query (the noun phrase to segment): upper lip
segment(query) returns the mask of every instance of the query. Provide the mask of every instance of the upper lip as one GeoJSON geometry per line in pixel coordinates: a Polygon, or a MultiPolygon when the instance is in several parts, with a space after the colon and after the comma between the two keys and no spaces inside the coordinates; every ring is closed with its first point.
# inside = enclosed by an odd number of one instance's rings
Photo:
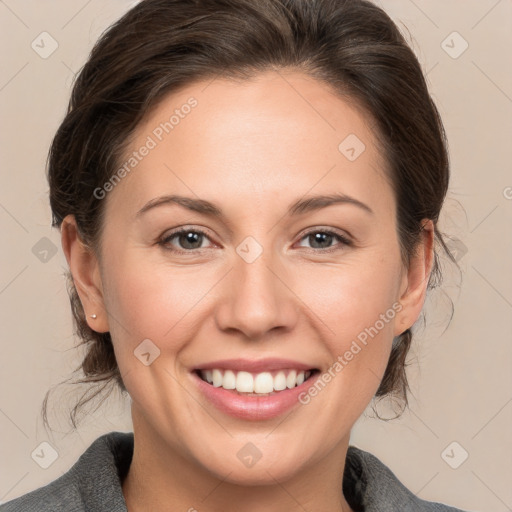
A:
{"type": "Polygon", "coordinates": [[[284,369],[308,370],[317,369],[314,365],[302,363],[291,359],[277,358],[267,358],[250,360],[250,359],[237,358],[235,359],[230,359],[218,360],[202,364],[196,367],[195,370],[221,369],[237,371],[244,371],[257,373],[266,371],[270,371],[284,369]]]}

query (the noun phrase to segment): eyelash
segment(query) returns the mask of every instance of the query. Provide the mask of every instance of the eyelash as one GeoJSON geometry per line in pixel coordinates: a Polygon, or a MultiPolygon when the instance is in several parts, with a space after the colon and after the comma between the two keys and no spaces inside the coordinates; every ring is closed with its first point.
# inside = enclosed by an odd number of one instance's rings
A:
{"type": "MultiPolygon", "coordinates": [[[[188,254],[204,250],[205,248],[192,249],[188,250],[182,250],[169,247],[170,241],[181,234],[192,233],[200,234],[209,239],[207,232],[197,228],[180,228],[161,239],[158,243],[161,246],[166,250],[180,254],[188,254]]],[[[343,235],[332,230],[313,229],[303,234],[300,241],[312,234],[320,233],[334,236],[340,242],[342,246],[352,246],[353,242],[343,235]]],[[[342,249],[342,247],[335,246],[327,249],[320,249],[310,248],[310,251],[318,253],[331,253],[342,249]]]]}

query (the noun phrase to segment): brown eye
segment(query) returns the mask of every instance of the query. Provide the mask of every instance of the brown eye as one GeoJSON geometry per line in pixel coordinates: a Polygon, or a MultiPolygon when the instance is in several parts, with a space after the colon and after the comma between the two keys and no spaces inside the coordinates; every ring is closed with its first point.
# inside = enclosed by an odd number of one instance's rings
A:
{"type": "Polygon", "coordinates": [[[161,240],[159,242],[160,245],[164,246],[167,250],[179,252],[188,252],[205,248],[202,244],[205,238],[208,238],[204,231],[196,229],[180,229],[171,233],[161,240]],[[174,248],[173,240],[177,240],[178,248],[174,248]]]}

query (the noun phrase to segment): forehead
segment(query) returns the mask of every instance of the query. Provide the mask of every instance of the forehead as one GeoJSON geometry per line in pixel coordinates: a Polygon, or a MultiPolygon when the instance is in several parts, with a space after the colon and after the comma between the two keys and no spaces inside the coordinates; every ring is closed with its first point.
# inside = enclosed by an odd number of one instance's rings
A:
{"type": "Polygon", "coordinates": [[[236,208],[236,203],[284,200],[287,204],[299,194],[332,192],[337,191],[357,196],[366,202],[382,203],[381,207],[390,209],[391,190],[387,182],[384,159],[377,146],[371,118],[350,99],[343,99],[321,82],[297,72],[265,72],[248,81],[236,81],[223,78],[192,83],[166,96],[139,125],[133,139],[120,164],[129,171],[110,194],[108,203],[124,209],[126,215],[144,202],[164,193],[185,193],[207,199],[222,198],[236,208]],[[119,202],[116,197],[131,200],[119,202]]]}

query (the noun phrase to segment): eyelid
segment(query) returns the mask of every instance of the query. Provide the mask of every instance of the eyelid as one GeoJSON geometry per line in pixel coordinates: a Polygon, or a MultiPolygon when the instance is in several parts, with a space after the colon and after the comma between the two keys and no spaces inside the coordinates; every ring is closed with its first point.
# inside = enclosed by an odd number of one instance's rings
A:
{"type": "Polygon", "coordinates": [[[171,239],[182,233],[194,232],[202,234],[206,238],[211,241],[215,245],[219,245],[210,239],[212,238],[209,234],[205,228],[199,227],[195,225],[184,225],[165,232],[158,240],[157,243],[162,246],[168,250],[172,252],[181,253],[192,253],[205,250],[210,248],[202,248],[186,250],[183,249],[167,249],[167,247],[171,243],[167,240],[171,239]]]}
{"type": "MultiPolygon", "coordinates": [[[[330,227],[314,226],[316,227],[309,228],[301,233],[299,237],[299,242],[311,234],[316,233],[324,233],[332,235],[340,239],[340,244],[347,247],[355,245],[354,244],[352,237],[346,233],[339,230],[335,228],[330,227]]],[[[342,249],[335,245],[325,249],[304,248],[312,252],[319,254],[326,253],[334,252],[342,249]]]]}
{"type": "MultiPolygon", "coordinates": [[[[305,248],[314,253],[318,254],[335,252],[342,249],[338,245],[348,247],[354,244],[352,237],[344,232],[340,232],[337,228],[318,226],[313,226],[302,232],[298,237],[298,243],[311,234],[316,233],[322,233],[332,235],[340,240],[339,244],[325,249],[305,248]]],[[[157,243],[162,246],[167,250],[180,254],[184,253],[191,254],[204,251],[211,248],[200,248],[187,250],[174,248],[170,249],[166,246],[170,244],[169,240],[183,233],[193,232],[201,234],[215,245],[219,245],[211,240],[211,237],[205,229],[196,225],[183,225],[166,232],[159,239],[157,243]]]]}

